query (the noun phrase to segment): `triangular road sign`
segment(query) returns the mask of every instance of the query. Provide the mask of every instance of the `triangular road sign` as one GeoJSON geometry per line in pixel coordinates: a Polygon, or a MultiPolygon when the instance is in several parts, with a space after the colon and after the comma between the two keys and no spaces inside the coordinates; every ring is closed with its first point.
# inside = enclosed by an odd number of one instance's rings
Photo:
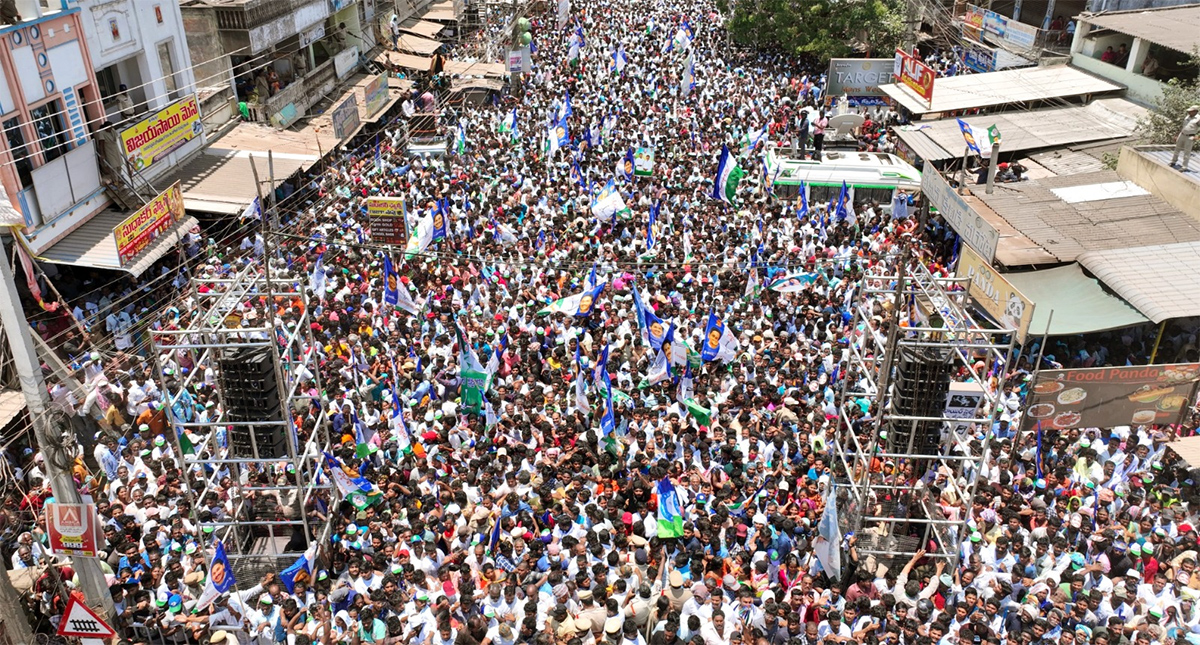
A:
{"type": "Polygon", "coordinates": [[[98,639],[107,639],[116,636],[115,631],[89,607],[72,595],[56,633],[61,636],[98,639]]]}

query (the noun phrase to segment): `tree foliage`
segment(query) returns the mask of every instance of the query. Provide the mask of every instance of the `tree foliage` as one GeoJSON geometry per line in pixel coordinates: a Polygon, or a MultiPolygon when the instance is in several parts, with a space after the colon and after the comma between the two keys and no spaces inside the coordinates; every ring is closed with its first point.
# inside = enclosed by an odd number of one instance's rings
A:
{"type": "MultiPolygon", "coordinates": [[[[736,42],[765,46],[777,46],[796,54],[807,54],[821,60],[860,53],[888,57],[900,41],[904,26],[904,6],[902,0],[737,0],[726,26],[736,42]]],[[[718,6],[728,15],[728,9],[719,1],[718,6]]]]}
{"type": "MultiPolygon", "coordinates": [[[[1137,134],[1152,144],[1169,144],[1174,142],[1182,127],[1187,108],[1192,105],[1200,104],[1200,81],[1194,73],[1189,79],[1173,78],[1166,83],[1162,94],[1153,109],[1148,112],[1147,116],[1139,120],[1137,127],[1137,134]]],[[[1200,64],[1200,56],[1193,54],[1187,67],[1194,71],[1200,64]]]]}

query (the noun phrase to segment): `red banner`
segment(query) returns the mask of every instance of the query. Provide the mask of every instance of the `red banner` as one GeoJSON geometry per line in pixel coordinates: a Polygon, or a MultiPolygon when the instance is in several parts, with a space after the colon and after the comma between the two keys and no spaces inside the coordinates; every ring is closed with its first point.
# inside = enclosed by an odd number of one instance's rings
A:
{"type": "Polygon", "coordinates": [[[932,68],[925,64],[918,58],[898,48],[895,55],[894,72],[900,81],[928,103],[931,103],[934,83],[936,75],[932,68]]]}
{"type": "Polygon", "coordinates": [[[100,536],[97,511],[93,504],[75,504],[49,503],[44,506],[50,547],[53,553],[60,555],[95,557],[99,554],[100,536]]]}

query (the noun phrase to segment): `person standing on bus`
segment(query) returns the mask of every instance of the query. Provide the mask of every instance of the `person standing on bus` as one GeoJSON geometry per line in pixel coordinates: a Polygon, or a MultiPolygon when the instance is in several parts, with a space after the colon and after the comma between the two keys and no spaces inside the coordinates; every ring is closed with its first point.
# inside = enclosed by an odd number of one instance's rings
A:
{"type": "Polygon", "coordinates": [[[825,131],[828,126],[829,121],[824,110],[822,109],[817,120],[812,124],[813,128],[813,145],[814,151],[813,160],[821,161],[825,131]]]}
{"type": "Polygon", "coordinates": [[[810,124],[808,120],[808,112],[805,110],[798,110],[795,122],[795,127],[792,132],[792,145],[793,153],[797,158],[802,159],[806,158],[806,153],[810,131],[810,124]]]}

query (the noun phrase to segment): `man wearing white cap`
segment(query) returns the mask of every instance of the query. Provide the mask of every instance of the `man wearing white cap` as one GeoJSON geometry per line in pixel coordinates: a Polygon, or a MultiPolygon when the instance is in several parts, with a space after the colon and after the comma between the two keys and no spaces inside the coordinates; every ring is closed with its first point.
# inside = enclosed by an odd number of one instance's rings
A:
{"type": "Polygon", "coordinates": [[[1174,151],[1170,163],[1171,167],[1184,172],[1189,172],[1189,163],[1192,150],[1200,131],[1200,105],[1191,105],[1187,110],[1180,132],[1177,136],[1174,151]],[[1177,163],[1182,152],[1182,165],[1177,163]]]}

